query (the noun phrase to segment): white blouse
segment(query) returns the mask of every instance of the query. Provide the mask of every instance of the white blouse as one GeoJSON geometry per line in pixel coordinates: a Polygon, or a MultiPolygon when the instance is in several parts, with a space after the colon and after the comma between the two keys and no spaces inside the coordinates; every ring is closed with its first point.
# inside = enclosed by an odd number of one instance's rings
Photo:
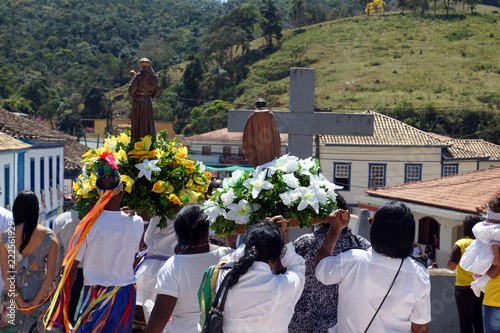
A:
{"type": "MultiPolygon", "coordinates": [[[[303,292],[305,280],[305,260],[295,252],[291,242],[285,245],[286,252],[281,260],[283,265],[288,271],[284,274],[274,275],[267,263],[256,261],[249,269],[229,291],[225,305],[223,331],[225,333],[242,332],[269,333],[288,332],[288,325],[292,317],[295,305],[303,292]]],[[[228,270],[221,270],[218,281],[219,286],[228,270]]],[[[242,251],[241,246],[236,253],[241,255],[242,251]]],[[[226,257],[220,261],[225,261],[226,257]]]]}
{"type": "MultiPolygon", "coordinates": [[[[401,259],[395,259],[378,253],[371,248],[367,250],[355,249],[325,258],[318,265],[316,269],[316,279],[325,284],[339,284],[338,331],[344,333],[365,331],[376,310],[380,305],[392,282],[401,263],[401,259]]],[[[388,296],[371,325],[368,332],[378,332],[393,333],[410,332],[411,323],[420,324],[425,324],[431,321],[430,287],[429,275],[425,267],[410,258],[405,258],[401,270],[388,296]]]]}

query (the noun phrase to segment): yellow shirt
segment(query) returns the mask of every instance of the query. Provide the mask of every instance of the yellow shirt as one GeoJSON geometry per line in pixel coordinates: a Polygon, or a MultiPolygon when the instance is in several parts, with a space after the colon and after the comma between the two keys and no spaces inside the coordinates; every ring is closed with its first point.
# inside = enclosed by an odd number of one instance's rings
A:
{"type": "Polygon", "coordinates": [[[489,306],[500,307],[500,276],[497,276],[499,277],[490,280],[486,286],[485,292],[484,295],[483,304],[489,306]]]}
{"type": "MultiPolygon", "coordinates": [[[[456,285],[459,286],[470,286],[471,282],[475,281],[474,280],[471,272],[464,270],[458,263],[456,270],[456,285]]],[[[455,244],[460,247],[462,257],[465,252],[466,248],[470,245],[473,239],[466,237],[468,238],[463,238],[457,241],[455,244]]]]}

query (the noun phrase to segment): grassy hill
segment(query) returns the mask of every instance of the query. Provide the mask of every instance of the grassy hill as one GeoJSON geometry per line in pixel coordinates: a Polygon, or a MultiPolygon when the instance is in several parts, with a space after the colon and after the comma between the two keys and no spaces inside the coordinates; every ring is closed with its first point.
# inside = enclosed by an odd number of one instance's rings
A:
{"type": "Polygon", "coordinates": [[[307,27],[301,32],[292,33],[283,43],[279,51],[253,65],[247,78],[241,85],[245,92],[233,102],[244,105],[253,104],[258,97],[264,97],[275,110],[287,109],[289,97],[289,67],[308,67],[316,69],[316,108],[363,109],[390,108],[408,101],[415,107],[424,107],[432,103],[437,107],[472,106],[494,104],[500,101],[500,64],[498,57],[500,46],[500,15],[492,13],[499,8],[480,6],[479,11],[483,14],[475,15],[454,14],[449,17],[441,16],[435,17],[410,14],[405,15],[365,16],[338,20],[307,27]]]}

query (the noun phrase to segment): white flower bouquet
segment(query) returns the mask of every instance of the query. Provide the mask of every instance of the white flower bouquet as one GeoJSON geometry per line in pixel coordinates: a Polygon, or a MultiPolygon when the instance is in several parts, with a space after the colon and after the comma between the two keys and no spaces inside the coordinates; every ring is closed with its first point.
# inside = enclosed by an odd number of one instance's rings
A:
{"type": "Polygon", "coordinates": [[[233,172],[232,177],[223,180],[222,187],[214,190],[210,199],[205,203],[204,210],[211,223],[211,228],[218,235],[228,236],[237,229],[241,231],[243,225],[249,226],[264,218],[280,215],[301,227],[310,226],[313,220],[320,221],[331,212],[337,208],[335,190],[343,188],[332,183],[319,172],[319,162],[311,158],[303,159],[293,156],[285,155],[263,166],[257,167],[254,172],[246,172],[239,170],[233,172]]]}

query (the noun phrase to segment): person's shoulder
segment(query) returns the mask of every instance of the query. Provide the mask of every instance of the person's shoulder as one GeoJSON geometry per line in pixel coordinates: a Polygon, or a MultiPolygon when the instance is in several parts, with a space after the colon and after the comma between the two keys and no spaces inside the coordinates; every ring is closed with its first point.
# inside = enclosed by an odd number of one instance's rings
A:
{"type": "Polygon", "coordinates": [[[216,250],[218,254],[222,257],[231,253],[235,251],[235,250],[229,247],[221,246],[219,246],[216,250]]]}
{"type": "Polygon", "coordinates": [[[469,245],[474,240],[471,238],[461,238],[454,243],[461,248],[465,246],[465,247],[469,245]]]}

